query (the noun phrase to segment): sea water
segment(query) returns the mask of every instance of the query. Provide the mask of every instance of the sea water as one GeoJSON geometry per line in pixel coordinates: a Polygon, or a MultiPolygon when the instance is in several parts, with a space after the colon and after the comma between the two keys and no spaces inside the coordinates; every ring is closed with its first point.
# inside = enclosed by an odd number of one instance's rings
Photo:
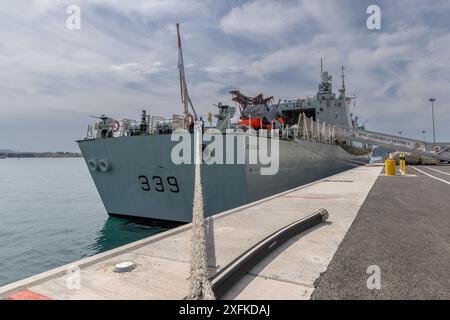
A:
{"type": "Polygon", "coordinates": [[[108,217],[85,163],[82,158],[48,158],[12,159],[0,159],[0,286],[31,276],[116,247],[159,233],[165,229],[131,222],[127,220],[108,217]]]}

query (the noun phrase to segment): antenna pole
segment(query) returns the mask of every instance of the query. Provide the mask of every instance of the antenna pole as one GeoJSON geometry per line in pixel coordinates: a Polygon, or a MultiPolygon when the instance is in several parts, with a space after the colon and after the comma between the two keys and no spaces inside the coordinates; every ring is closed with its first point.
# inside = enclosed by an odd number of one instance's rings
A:
{"type": "Polygon", "coordinates": [[[436,100],[435,98],[431,98],[430,97],[429,102],[431,102],[432,112],[432,116],[433,132],[433,142],[435,145],[436,141],[435,126],[434,107],[434,103],[436,100]]]}

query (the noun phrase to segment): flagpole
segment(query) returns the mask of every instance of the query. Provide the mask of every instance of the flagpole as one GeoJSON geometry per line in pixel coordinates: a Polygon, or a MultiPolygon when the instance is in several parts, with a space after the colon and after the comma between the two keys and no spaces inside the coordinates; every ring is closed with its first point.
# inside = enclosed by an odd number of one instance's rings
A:
{"type": "Polygon", "coordinates": [[[187,122],[186,119],[188,118],[189,112],[189,100],[185,78],[184,62],[183,55],[181,38],[180,31],[180,25],[178,22],[176,25],[177,29],[178,43],[179,54],[178,61],[178,65],[180,77],[180,86],[181,100],[184,105],[184,120],[185,127],[187,122]]]}

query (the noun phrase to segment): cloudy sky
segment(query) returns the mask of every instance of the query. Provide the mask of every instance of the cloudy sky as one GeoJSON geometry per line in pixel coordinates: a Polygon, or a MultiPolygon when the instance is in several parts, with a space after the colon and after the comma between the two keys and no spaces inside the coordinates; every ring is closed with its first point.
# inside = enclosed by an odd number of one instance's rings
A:
{"type": "Polygon", "coordinates": [[[262,92],[282,99],[304,97],[315,93],[319,79],[320,57],[324,58],[325,66],[334,76],[334,89],[340,85],[339,72],[341,64],[346,66],[348,93],[358,96],[353,112],[366,122],[368,129],[391,133],[402,131],[405,136],[422,137],[421,130],[427,130],[427,138],[431,139],[431,109],[427,98],[436,97],[436,124],[438,140],[450,141],[450,0],[403,0],[399,1],[325,0],[272,1],[268,0],[233,1],[193,0],[16,0],[1,2],[0,7],[0,112],[0,149],[67,151],[77,151],[75,140],[84,137],[90,115],[105,113],[116,118],[137,117],[144,107],[153,115],[169,116],[182,110],[179,95],[175,22],[181,22],[188,84],[194,105],[201,114],[207,114],[217,102],[230,102],[229,90],[235,87],[252,96],[262,92]],[[368,30],[366,26],[367,8],[371,3],[381,6],[382,30],[368,30]],[[68,5],[78,5],[81,9],[81,30],[69,30],[66,26],[68,5]]]}

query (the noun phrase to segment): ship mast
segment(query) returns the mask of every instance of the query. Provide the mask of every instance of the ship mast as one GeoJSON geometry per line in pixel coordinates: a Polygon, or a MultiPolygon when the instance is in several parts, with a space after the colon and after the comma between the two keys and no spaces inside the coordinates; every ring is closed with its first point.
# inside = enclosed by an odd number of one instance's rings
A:
{"type": "Polygon", "coordinates": [[[177,28],[178,44],[179,53],[178,58],[178,66],[179,72],[180,86],[181,100],[184,106],[184,120],[185,128],[187,125],[187,119],[191,117],[189,110],[189,105],[190,105],[194,113],[195,120],[198,120],[197,115],[194,108],[191,100],[188,93],[186,82],[184,66],[184,63],[182,47],[180,31],[180,25],[178,22],[176,25],[177,28]]]}
{"type": "Polygon", "coordinates": [[[341,75],[342,81],[342,88],[339,90],[342,98],[345,98],[345,89],[346,91],[345,84],[345,78],[344,67],[343,65],[341,69],[342,71],[341,75]]]}
{"type": "Polygon", "coordinates": [[[322,78],[323,70],[323,58],[321,58],[320,61],[320,78],[322,78]]]}

